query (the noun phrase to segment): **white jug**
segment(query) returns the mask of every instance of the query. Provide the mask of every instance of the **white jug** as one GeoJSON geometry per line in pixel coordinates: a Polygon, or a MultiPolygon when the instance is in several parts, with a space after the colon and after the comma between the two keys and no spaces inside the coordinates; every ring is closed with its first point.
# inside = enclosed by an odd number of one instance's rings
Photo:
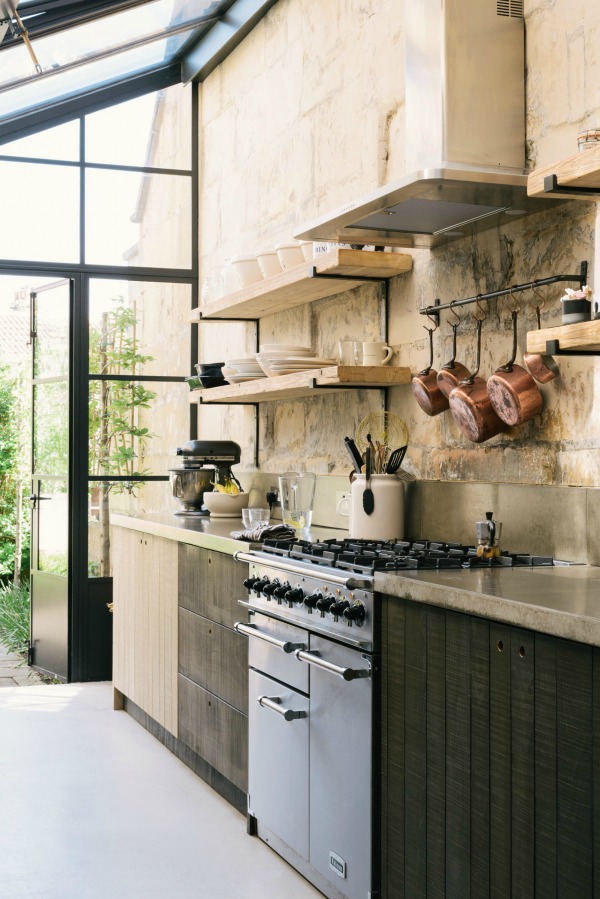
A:
{"type": "Polygon", "coordinates": [[[383,474],[370,476],[370,485],[374,499],[373,511],[369,516],[363,509],[363,495],[366,488],[366,478],[364,474],[358,474],[352,482],[350,498],[344,498],[337,505],[338,514],[349,515],[349,536],[353,538],[383,540],[402,539],[404,535],[404,483],[395,475],[383,474]]]}

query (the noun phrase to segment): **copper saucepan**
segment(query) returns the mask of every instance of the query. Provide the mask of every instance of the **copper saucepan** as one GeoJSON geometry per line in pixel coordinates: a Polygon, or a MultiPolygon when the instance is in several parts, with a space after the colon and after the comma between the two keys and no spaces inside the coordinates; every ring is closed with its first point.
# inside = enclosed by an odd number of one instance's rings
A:
{"type": "Polygon", "coordinates": [[[512,426],[520,425],[541,413],[543,406],[543,397],[539,388],[532,376],[521,366],[514,364],[517,352],[517,325],[518,309],[513,309],[512,314],[513,336],[512,356],[505,365],[499,367],[493,375],[488,379],[487,388],[491,402],[496,413],[507,425],[512,426]]]}
{"type": "Polygon", "coordinates": [[[485,441],[505,430],[507,426],[496,413],[491,403],[485,380],[478,376],[480,364],[481,338],[482,318],[477,317],[477,343],[476,366],[473,372],[456,387],[451,391],[449,399],[450,409],[454,419],[460,429],[467,438],[473,442],[480,443],[485,441]]]}
{"type": "Polygon", "coordinates": [[[452,358],[438,371],[437,380],[440,389],[444,396],[448,397],[453,389],[458,386],[461,381],[469,377],[470,371],[461,363],[456,361],[457,330],[460,324],[460,319],[453,308],[452,313],[457,316],[458,321],[451,325],[453,332],[453,349],[452,358]]]}
{"type": "MultiPolygon", "coordinates": [[[[546,383],[560,376],[559,368],[553,357],[547,354],[523,353],[523,359],[524,365],[531,375],[540,383],[546,383]]],[[[536,306],[536,313],[538,329],[539,331],[541,328],[540,309],[542,308],[544,300],[536,306]]],[[[534,284],[532,282],[531,288],[537,296],[534,284]]]]}
{"type": "Polygon", "coordinates": [[[438,384],[437,373],[432,367],[433,363],[433,333],[436,328],[429,328],[425,327],[429,334],[430,356],[429,365],[412,378],[411,385],[413,394],[420,408],[429,416],[435,416],[449,408],[448,398],[442,393],[438,384]]]}

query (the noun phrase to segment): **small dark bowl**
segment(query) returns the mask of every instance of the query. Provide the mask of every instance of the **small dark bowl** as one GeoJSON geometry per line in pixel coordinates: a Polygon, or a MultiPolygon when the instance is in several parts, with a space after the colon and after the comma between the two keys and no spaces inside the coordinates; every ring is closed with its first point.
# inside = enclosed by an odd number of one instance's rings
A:
{"type": "Polygon", "coordinates": [[[222,377],[222,369],[225,364],[226,363],[223,362],[219,363],[213,363],[197,364],[195,365],[198,375],[212,377],[222,377]]]}
{"type": "Polygon", "coordinates": [[[199,378],[201,384],[203,388],[209,388],[227,385],[228,383],[222,376],[218,377],[203,375],[199,378]]]}

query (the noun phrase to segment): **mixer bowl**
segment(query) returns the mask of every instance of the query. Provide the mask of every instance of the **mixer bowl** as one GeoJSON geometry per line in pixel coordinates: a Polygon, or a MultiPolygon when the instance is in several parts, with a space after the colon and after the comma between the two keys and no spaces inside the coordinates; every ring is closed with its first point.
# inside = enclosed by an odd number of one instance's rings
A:
{"type": "Polygon", "coordinates": [[[179,510],[174,514],[200,514],[204,501],[204,494],[208,491],[212,491],[215,478],[215,468],[181,468],[169,470],[169,478],[172,494],[182,505],[183,509],[179,510]]]}

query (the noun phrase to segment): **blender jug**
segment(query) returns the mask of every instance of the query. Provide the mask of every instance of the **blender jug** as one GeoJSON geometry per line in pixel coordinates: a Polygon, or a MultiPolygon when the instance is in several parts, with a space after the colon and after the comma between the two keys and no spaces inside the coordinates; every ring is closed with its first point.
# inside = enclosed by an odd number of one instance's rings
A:
{"type": "Polygon", "coordinates": [[[307,531],[311,526],[316,480],[316,474],[308,472],[287,472],[279,477],[279,484],[283,523],[299,531],[307,531]]]}

